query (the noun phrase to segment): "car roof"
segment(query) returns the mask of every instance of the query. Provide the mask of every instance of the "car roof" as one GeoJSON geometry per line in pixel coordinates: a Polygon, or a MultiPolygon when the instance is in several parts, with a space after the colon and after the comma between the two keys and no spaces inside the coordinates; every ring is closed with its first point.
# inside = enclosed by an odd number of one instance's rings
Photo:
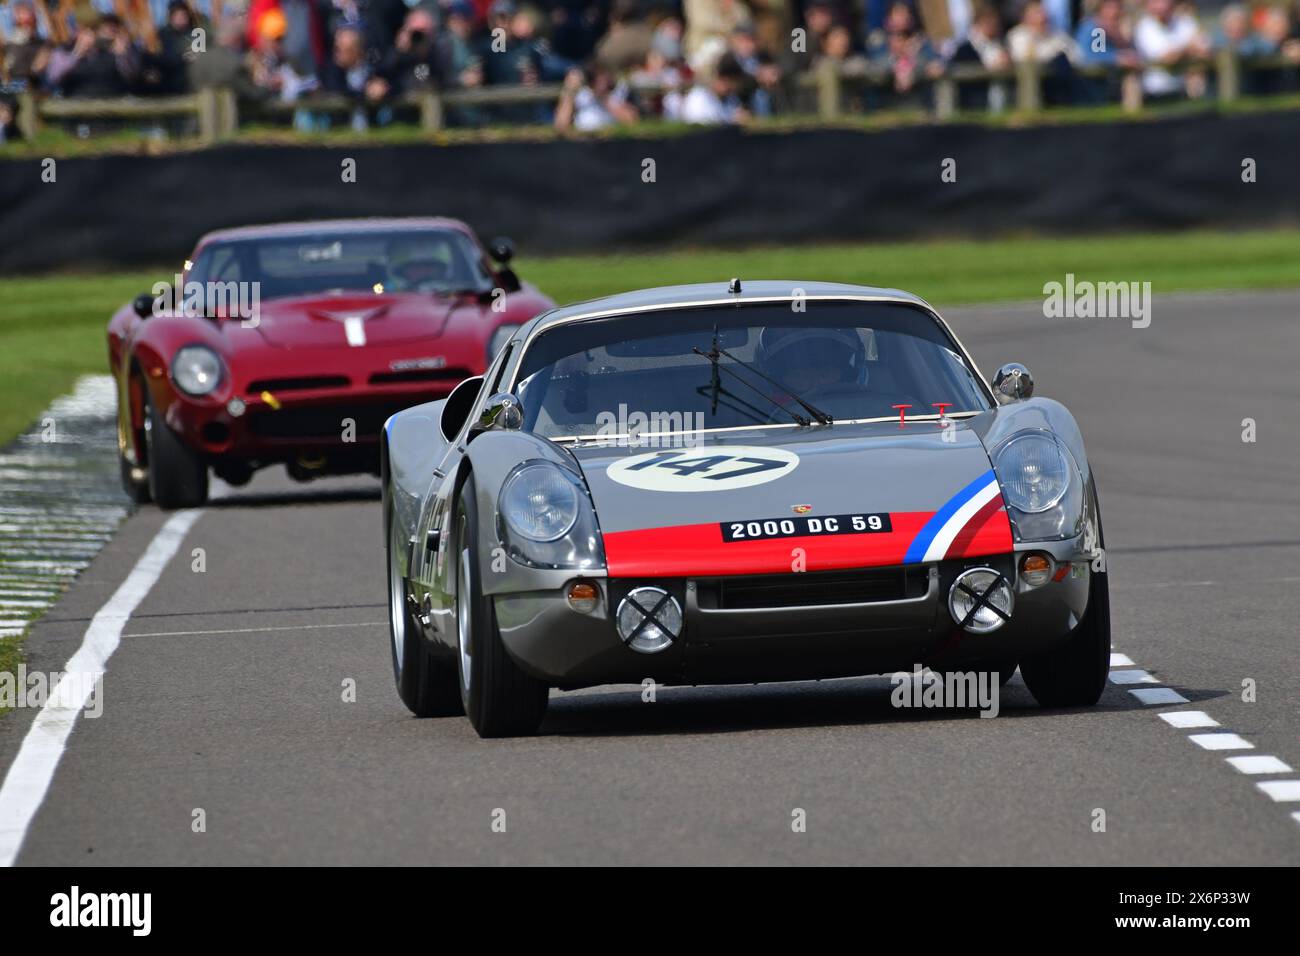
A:
{"type": "Polygon", "coordinates": [[[725,281],[668,286],[638,290],[570,304],[542,314],[523,327],[529,334],[546,327],[585,317],[696,305],[741,304],[765,301],[794,299],[799,293],[805,298],[869,298],[912,303],[934,313],[933,307],[919,297],[901,290],[841,283],[789,280],[748,280],[740,279],[741,292],[729,292],[731,282],[725,281]]]}
{"type": "Polygon", "coordinates": [[[237,227],[212,231],[204,235],[199,241],[199,247],[210,242],[261,238],[305,236],[324,231],[361,233],[369,232],[420,231],[432,229],[453,229],[473,236],[472,230],[462,221],[444,217],[373,217],[368,218],[311,220],[237,227]]]}

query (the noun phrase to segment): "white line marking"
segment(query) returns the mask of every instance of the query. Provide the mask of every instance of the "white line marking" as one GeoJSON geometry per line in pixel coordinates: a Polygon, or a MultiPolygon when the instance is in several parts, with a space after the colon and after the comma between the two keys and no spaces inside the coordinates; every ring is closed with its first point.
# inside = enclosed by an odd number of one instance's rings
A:
{"type": "Polygon", "coordinates": [[[1137,683],[1160,683],[1160,681],[1145,670],[1136,669],[1132,670],[1126,670],[1110,671],[1110,681],[1119,685],[1137,683]]]}
{"type": "Polygon", "coordinates": [[[1188,699],[1171,689],[1163,688],[1149,688],[1131,689],[1127,691],[1145,705],[1160,705],[1189,703],[1188,699]]]}
{"type": "Polygon", "coordinates": [[[1237,734],[1224,732],[1219,733],[1193,734],[1189,736],[1189,740],[1206,750],[1221,750],[1254,749],[1254,745],[1237,734]]]}
{"type": "Polygon", "coordinates": [[[1293,772],[1292,768],[1283,761],[1275,756],[1267,755],[1245,755],[1226,758],[1226,761],[1236,769],[1244,774],[1252,775],[1276,773],[1289,773],[1293,772]]]}
{"type": "Polygon", "coordinates": [[[164,632],[143,632],[126,634],[122,637],[132,638],[212,635],[254,633],[274,631],[287,631],[310,630],[329,628],[370,627],[387,626],[387,622],[362,622],[356,623],[309,624],[286,626],[256,627],[236,629],[199,630],[164,632]]]}
{"type": "MultiPolygon", "coordinates": [[[[92,680],[63,677],[33,721],[0,789],[0,866],[12,866],[29,827],[44,800],[74,724],[97,682],[92,680]]],[[[163,525],[122,584],[92,618],[81,645],[62,669],[70,676],[101,675],[118,645],[127,619],[151,589],[202,511],[188,510],[175,513],[163,525]]]]}
{"type": "Polygon", "coordinates": [[[1285,802],[1300,801],[1300,780],[1287,780],[1283,781],[1272,781],[1257,783],[1256,786],[1276,802],[1285,802]]]}
{"type": "Polygon", "coordinates": [[[1134,666],[1134,661],[1127,655],[1120,653],[1112,653],[1110,657],[1110,667],[1134,666]]]}
{"type": "Polygon", "coordinates": [[[0,600],[0,608],[11,607],[44,608],[49,606],[52,602],[48,601],[1,600],[0,600]]]}
{"type": "Polygon", "coordinates": [[[1218,721],[1201,711],[1188,711],[1184,712],[1172,712],[1162,713],[1157,716],[1175,728],[1196,728],[1220,726],[1218,721]]]}

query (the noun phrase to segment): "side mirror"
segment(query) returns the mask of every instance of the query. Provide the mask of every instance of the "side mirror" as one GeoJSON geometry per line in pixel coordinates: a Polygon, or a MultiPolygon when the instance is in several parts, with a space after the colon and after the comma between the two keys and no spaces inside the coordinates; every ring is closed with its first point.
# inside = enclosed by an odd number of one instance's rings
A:
{"type": "Polygon", "coordinates": [[[155,297],[149,293],[144,293],[139,295],[133,300],[132,305],[133,311],[142,319],[152,317],[154,310],[155,297]]]}
{"type": "Polygon", "coordinates": [[[1034,392],[1034,380],[1028,369],[1020,363],[1007,363],[999,368],[993,379],[992,388],[999,401],[1004,404],[1030,398],[1034,392]]]}
{"type": "Polygon", "coordinates": [[[515,252],[514,244],[512,240],[506,237],[496,237],[488,244],[488,251],[491,257],[497,262],[503,265],[507,264],[513,257],[515,252]]]}
{"type": "Polygon", "coordinates": [[[501,430],[517,430],[522,427],[524,417],[522,408],[517,397],[509,393],[503,392],[493,395],[489,398],[478,421],[474,427],[474,431],[501,430]]]}
{"type": "Polygon", "coordinates": [[[454,442],[469,416],[484,382],[483,376],[473,376],[462,381],[450,392],[445,401],[440,421],[441,431],[448,442],[454,442]]]}

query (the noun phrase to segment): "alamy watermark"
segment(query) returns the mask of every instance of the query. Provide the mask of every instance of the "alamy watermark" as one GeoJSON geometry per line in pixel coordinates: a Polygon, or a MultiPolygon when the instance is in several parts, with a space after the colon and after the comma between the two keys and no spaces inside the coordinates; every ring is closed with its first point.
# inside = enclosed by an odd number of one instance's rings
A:
{"type": "Polygon", "coordinates": [[[1151,282],[1125,281],[1103,281],[1077,280],[1073,273],[1067,273],[1064,282],[1050,281],[1043,285],[1043,315],[1048,318],[1121,318],[1131,320],[1132,328],[1146,328],[1151,324],[1151,282]]]}
{"type": "Polygon", "coordinates": [[[600,411],[596,417],[597,428],[595,435],[602,438],[626,438],[628,444],[643,447],[692,447],[701,441],[700,434],[705,429],[705,416],[704,412],[630,411],[625,403],[620,403],[617,411],[600,411]]]}

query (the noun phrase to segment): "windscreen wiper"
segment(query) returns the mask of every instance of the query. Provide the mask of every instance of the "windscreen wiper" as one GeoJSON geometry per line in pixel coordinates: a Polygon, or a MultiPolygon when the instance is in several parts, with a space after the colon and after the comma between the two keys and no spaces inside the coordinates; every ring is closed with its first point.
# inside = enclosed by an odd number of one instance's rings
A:
{"type": "Polygon", "coordinates": [[[691,350],[695,353],[710,360],[713,369],[714,409],[716,413],[716,398],[721,388],[719,373],[725,372],[751,389],[762,395],[771,402],[783,408],[802,425],[812,424],[809,420],[798,414],[732,369],[721,365],[720,358],[724,356],[747,370],[779,388],[793,401],[797,403],[819,423],[825,425],[831,425],[835,422],[832,416],[796,395],[789,387],[750,364],[738,358],[720,346],[718,332],[715,326],[711,349],[705,352],[696,347],[691,350]]]}

